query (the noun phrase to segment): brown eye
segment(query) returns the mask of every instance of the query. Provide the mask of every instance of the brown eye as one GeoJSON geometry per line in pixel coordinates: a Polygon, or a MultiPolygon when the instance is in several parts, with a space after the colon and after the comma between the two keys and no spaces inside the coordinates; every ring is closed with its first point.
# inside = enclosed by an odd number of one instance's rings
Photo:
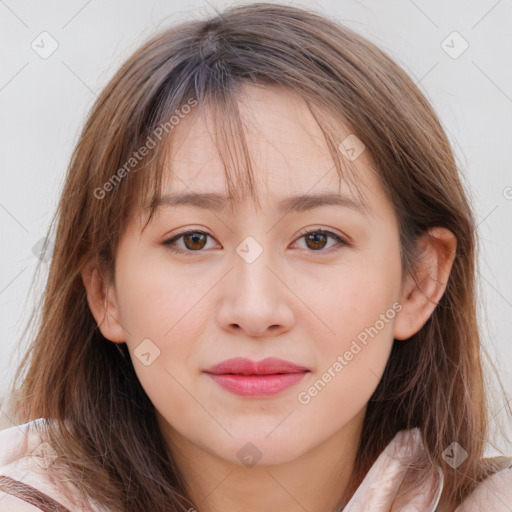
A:
{"type": "Polygon", "coordinates": [[[309,249],[312,252],[317,252],[322,253],[326,252],[333,247],[337,245],[340,246],[346,246],[351,245],[338,235],[328,230],[322,229],[316,229],[303,232],[299,240],[304,240],[305,244],[305,249],[309,249]],[[329,239],[333,240],[335,243],[328,246],[329,239]]]}
{"type": "Polygon", "coordinates": [[[326,234],[319,232],[313,232],[305,236],[306,244],[309,248],[317,250],[319,249],[323,249],[327,243],[328,236],[326,234]]]}
{"type": "Polygon", "coordinates": [[[198,250],[203,249],[206,244],[207,237],[205,233],[199,232],[192,232],[187,234],[183,235],[183,240],[186,247],[191,250],[198,250]]]}
{"type": "MultiPolygon", "coordinates": [[[[194,253],[203,254],[209,252],[204,250],[208,243],[208,238],[212,238],[208,233],[200,231],[189,231],[176,235],[162,244],[167,247],[171,251],[191,257],[194,253]]],[[[305,231],[298,240],[305,240],[306,249],[310,250],[310,252],[316,252],[323,253],[335,246],[347,246],[351,245],[338,235],[330,231],[321,229],[305,231]],[[332,239],[335,243],[328,246],[328,239],[332,239]]]]}
{"type": "Polygon", "coordinates": [[[195,253],[205,253],[204,249],[208,242],[209,234],[201,231],[188,231],[177,235],[168,240],[164,241],[163,245],[173,252],[189,256],[193,255],[195,253]]]}

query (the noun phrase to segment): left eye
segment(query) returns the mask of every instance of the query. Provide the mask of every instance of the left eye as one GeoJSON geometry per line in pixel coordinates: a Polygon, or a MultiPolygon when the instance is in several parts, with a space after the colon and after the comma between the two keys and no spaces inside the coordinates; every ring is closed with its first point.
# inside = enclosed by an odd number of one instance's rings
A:
{"type": "MultiPolygon", "coordinates": [[[[195,252],[202,252],[207,243],[207,238],[212,237],[208,233],[201,231],[188,231],[177,235],[163,242],[172,252],[189,255],[195,252]],[[177,241],[183,238],[184,247],[177,248],[177,241]]],[[[348,245],[350,244],[336,234],[330,231],[321,229],[315,229],[303,233],[297,240],[304,239],[306,244],[306,248],[312,249],[312,252],[324,252],[325,247],[329,238],[333,239],[336,243],[330,246],[338,244],[343,245],[348,245]]]]}
{"type": "Polygon", "coordinates": [[[338,244],[343,245],[349,245],[346,241],[336,234],[330,231],[321,229],[314,229],[316,230],[311,230],[304,233],[301,236],[298,240],[304,238],[307,248],[314,249],[313,253],[314,252],[324,252],[320,250],[325,248],[328,239],[330,238],[335,240],[338,244]]]}

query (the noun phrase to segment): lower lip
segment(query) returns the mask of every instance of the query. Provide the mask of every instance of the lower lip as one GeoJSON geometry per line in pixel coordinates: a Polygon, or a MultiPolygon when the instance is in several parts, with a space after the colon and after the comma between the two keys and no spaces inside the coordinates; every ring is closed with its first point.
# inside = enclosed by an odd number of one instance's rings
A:
{"type": "Polygon", "coordinates": [[[299,372],[297,373],[276,374],[262,375],[246,375],[224,374],[207,374],[218,384],[225,389],[237,395],[250,397],[269,396],[274,395],[298,383],[304,376],[308,372],[299,372]]]}

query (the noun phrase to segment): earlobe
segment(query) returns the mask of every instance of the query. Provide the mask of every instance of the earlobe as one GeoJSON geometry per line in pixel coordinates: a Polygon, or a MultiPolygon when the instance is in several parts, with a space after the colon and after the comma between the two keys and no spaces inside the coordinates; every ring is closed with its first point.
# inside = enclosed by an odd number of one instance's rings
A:
{"type": "Polygon", "coordinates": [[[125,342],[125,331],[120,323],[119,314],[114,287],[108,283],[100,269],[96,261],[90,261],[83,269],[81,273],[82,280],[87,296],[89,307],[103,336],[109,340],[118,343],[125,342]]]}
{"type": "Polygon", "coordinates": [[[435,227],[424,234],[418,242],[421,251],[414,272],[409,275],[403,288],[401,300],[402,309],[396,318],[394,329],[394,338],[400,340],[408,339],[422,328],[434,311],[445,291],[456,253],[456,238],[447,228],[435,227]]]}

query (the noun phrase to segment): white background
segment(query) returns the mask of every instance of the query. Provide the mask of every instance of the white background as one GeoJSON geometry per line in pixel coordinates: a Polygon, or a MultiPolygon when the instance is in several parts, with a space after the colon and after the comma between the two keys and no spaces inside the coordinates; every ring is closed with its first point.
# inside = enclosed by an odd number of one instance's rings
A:
{"type": "MultiPolygon", "coordinates": [[[[31,307],[29,292],[31,280],[38,260],[31,250],[45,234],[55,208],[70,154],[86,115],[97,95],[124,60],[152,33],[188,18],[202,17],[226,6],[227,2],[114,0],[103,2],[98,0],[46,1],[1,0],[0,5],[0,149],[1,153],[0,232],[2,246],[0,272],[0,397],[8,390],[19,355],[14,351],[31,307]],[[59,43],[57,50],[47,59],[41,58],[30,46],[44,30],[59,43]]],[[[511,236],[512,202],[512,6],[511,0],[452,1],[400,0],[344,1],[294,2],[298,6],[311,6],[364,35],[387,52],[409,72],[438,112],[472,192],[482,247],[480,258],[480,320],[485,343],[506,387],[507,398],[491,390],[494,403],[490,422],[493,428],[500,422],[512,433],[504,412],[504,403],[512,398],[512,240],[511,236]],[[455,30],[470,46],[457,58],[453,58],[442,48],[442,43],[455,30]]],[[[457,36],[446,41],[457,51],[464,42],[457,36]]],[[[498,446],[510,454],[512,447],[503,443],[498,446]]]]}

